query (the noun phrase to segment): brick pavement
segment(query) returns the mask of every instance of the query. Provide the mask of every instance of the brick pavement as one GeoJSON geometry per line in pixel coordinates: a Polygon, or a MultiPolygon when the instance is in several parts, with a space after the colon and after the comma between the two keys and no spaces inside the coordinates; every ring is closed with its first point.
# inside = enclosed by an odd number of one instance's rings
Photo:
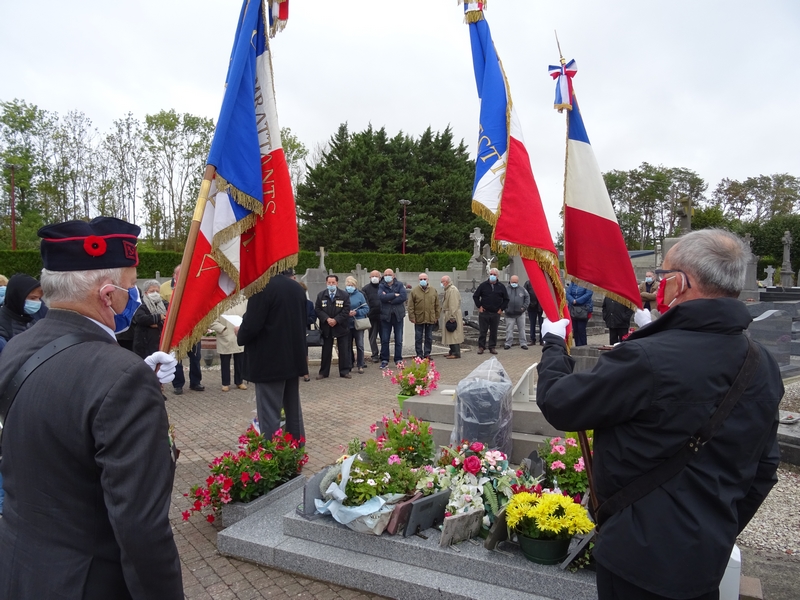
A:
{"type": "MultiPolygon", "coordinates": [[[[191,487],[206,480],[209,460],[227,450],[234,449],[238,438],[254,416],[255,403],[253,385],[246,391],[233,388],[227,393],[220,390],[219,369],[203,369],[204,393],[187,390],[181,397],[168,393],[167,408],[176,430],[177,442],[182,451],[177,467],[170,516],[182,564],[186,598],[190,600],[222,599],[293,598],[325,600],[380,600],[381,596],[373,595],[221,556],[216,549],[217,525],[208,523],[196,514],[187,522],[182,521],[181,512],[188,509],[188,499],[183,496],[191,487]]],[[[362,376],[354,372],[351,380],[334,377],[320,381],[314,380],[315,369],[312,365],[312,382],[300,382],[301,400],[305,423],[309,461],[303,473],[309,476],[336,460],[351,439],[369,437],[369,426],[397,406],[396,387],[382,377],[377,364],[370,364],[362,376]]],[[[478,357],[474,349],[463,352],[461,360],[435,359],[443,382],[457,382],[492,355],[486,353],[478,357]]],[[[540,346],[531,346],[527,351],[515,346],[509,351],[500,347],[498,357],[515,383],[527,367],[540,359],[540,346]]],[[[589,343],[600,344],[607,340],[607,336],[598,336],[589,343]]]]}

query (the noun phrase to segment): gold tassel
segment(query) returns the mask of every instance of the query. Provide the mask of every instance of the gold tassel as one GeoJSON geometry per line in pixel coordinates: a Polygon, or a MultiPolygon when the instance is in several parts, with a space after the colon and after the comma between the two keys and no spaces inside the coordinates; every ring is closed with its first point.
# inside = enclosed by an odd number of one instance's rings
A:
{"type": "Polygon", "coordinates": [[[464,14],[464,22],[468,24],[476,23],[485,19],[484,15],[482,11],[470,11],[464,14]]]}
{"type": "Polygon", "coordinates": [[[587,289],[601,293],[608,297],[633,310],[641,308],[628,299],[622,297],[617,294],[604,289],[574,276],[570,275],[569,280],[587,289]]]}
{"type": "Polygon", "coordinates": [[[497,216],[489,209],[486,206],[475,200],[472,200],[471,207],[472,212],[486,221],[493,227],[495,226],[497,220],[497,216]]]}
{"type": "Polygon", "coordinates": [[[217,173],[216,179],[218,192],[226,192],[241,206],[259,215],[263,215],[264,207],[263,203],[232,185],[225,179],[217,173]]]}

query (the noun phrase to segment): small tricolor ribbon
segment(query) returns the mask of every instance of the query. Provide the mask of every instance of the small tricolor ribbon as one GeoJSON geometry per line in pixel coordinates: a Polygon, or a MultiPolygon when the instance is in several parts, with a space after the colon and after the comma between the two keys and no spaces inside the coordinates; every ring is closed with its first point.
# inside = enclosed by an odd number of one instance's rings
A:
{"type": "Polygon", "coordinates": [[[482,1],[474,2],[466,0],[459,0],[459,3],[464,5],[465,17],[465,23],[474,23],[485,19],[483,13],[487,5],[486,0],[482,1]]]}
{"type": "Polygon", "coordinates": [[[563,58],[560,66],[549,65],[549,73],[556,81],[556,91],[555,95],[554,108],[561,112],[565,109],[572,110],[572,102],[573,94],[572,79],[577,72],[577,65],[574,59],[563,65],[563,58]]]}
{"type": "Polygon", "coordinates": [[[277,32],[283,31],[288,20],[289,6],[289,0],[269,0],[269,36],[274,37],[277,32]]]}

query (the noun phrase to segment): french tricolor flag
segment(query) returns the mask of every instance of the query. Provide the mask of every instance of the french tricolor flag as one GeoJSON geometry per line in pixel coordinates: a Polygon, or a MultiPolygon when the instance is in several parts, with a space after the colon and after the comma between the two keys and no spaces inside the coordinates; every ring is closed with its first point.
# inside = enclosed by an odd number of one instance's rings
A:
{"type": "MultiPolygon", "coordinates": [[[[295,204],[278,121],[264,2],[244,0],[239,20],[226,82],[226,89],[207,163],[214,168],[215,173],[200,221],[199,234],[194,248],[184,250],[191,253],[191,261],[173,333],[165,342],[181,356],[200,338],[213,320],[227,308],[241,299],[240,291],[247,297],[261,290],[273,275],[296,264],[299,247],[295,204]]],[[[288,16],[288,0],[270,2],[268,17],[288,16]]]]}
{"type": "MultiPolygon", "coordinates": [[[[641,308],[641,298],[632,264],[601,172],[589,140],[576,98],[573,93],[568,118],[568,130],[564,203],[564,251],[566,272],[571,279],[604,292],[607,296],[632,308],[641,308]]],[[[572,66],[574,75],[574,60],[567,64],[572,66]]]]}
{"type": "Polygon", "coordinates": [[[509,92],[509,87],[495,48],[489,27],[483,15],[483,3],[464,3],[470,34],[474,70],[480,101],[480,117],[476,169],[473,190],[472,211],[494,226],[491,240],[493,249],[521,257],[538,298],[549,319],[556,322],[566,309],[564,289],[558,274],[558,258],[523,138],[521,126],[509,92]]]}

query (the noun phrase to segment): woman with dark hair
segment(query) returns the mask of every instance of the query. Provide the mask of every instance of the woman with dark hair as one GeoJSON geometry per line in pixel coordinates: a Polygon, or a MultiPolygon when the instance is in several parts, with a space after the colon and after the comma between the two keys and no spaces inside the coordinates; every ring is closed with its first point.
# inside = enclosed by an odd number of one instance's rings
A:
{"type": "Polygon", "coordinates": [[[159,350],[159,344],[165,318],[167,305],[160,296],[160,284],[156,279],[145,281],[142,287],[143,292],[141,296],[142,302],[133,317],[132,324],[134,330],[133,345],[133,351],[141,357],[145,358],[159,350]]]}
{"type": "Polygon", "coordinates": [[[42,308],[42,291],[39,281],[28,275],[19,273],[12,276],[7,283],[4,303],[0,310],[0,337],[3,341],[8,342],[13,337],[31,327],[34,322],[33,316],[42,308]]]}

